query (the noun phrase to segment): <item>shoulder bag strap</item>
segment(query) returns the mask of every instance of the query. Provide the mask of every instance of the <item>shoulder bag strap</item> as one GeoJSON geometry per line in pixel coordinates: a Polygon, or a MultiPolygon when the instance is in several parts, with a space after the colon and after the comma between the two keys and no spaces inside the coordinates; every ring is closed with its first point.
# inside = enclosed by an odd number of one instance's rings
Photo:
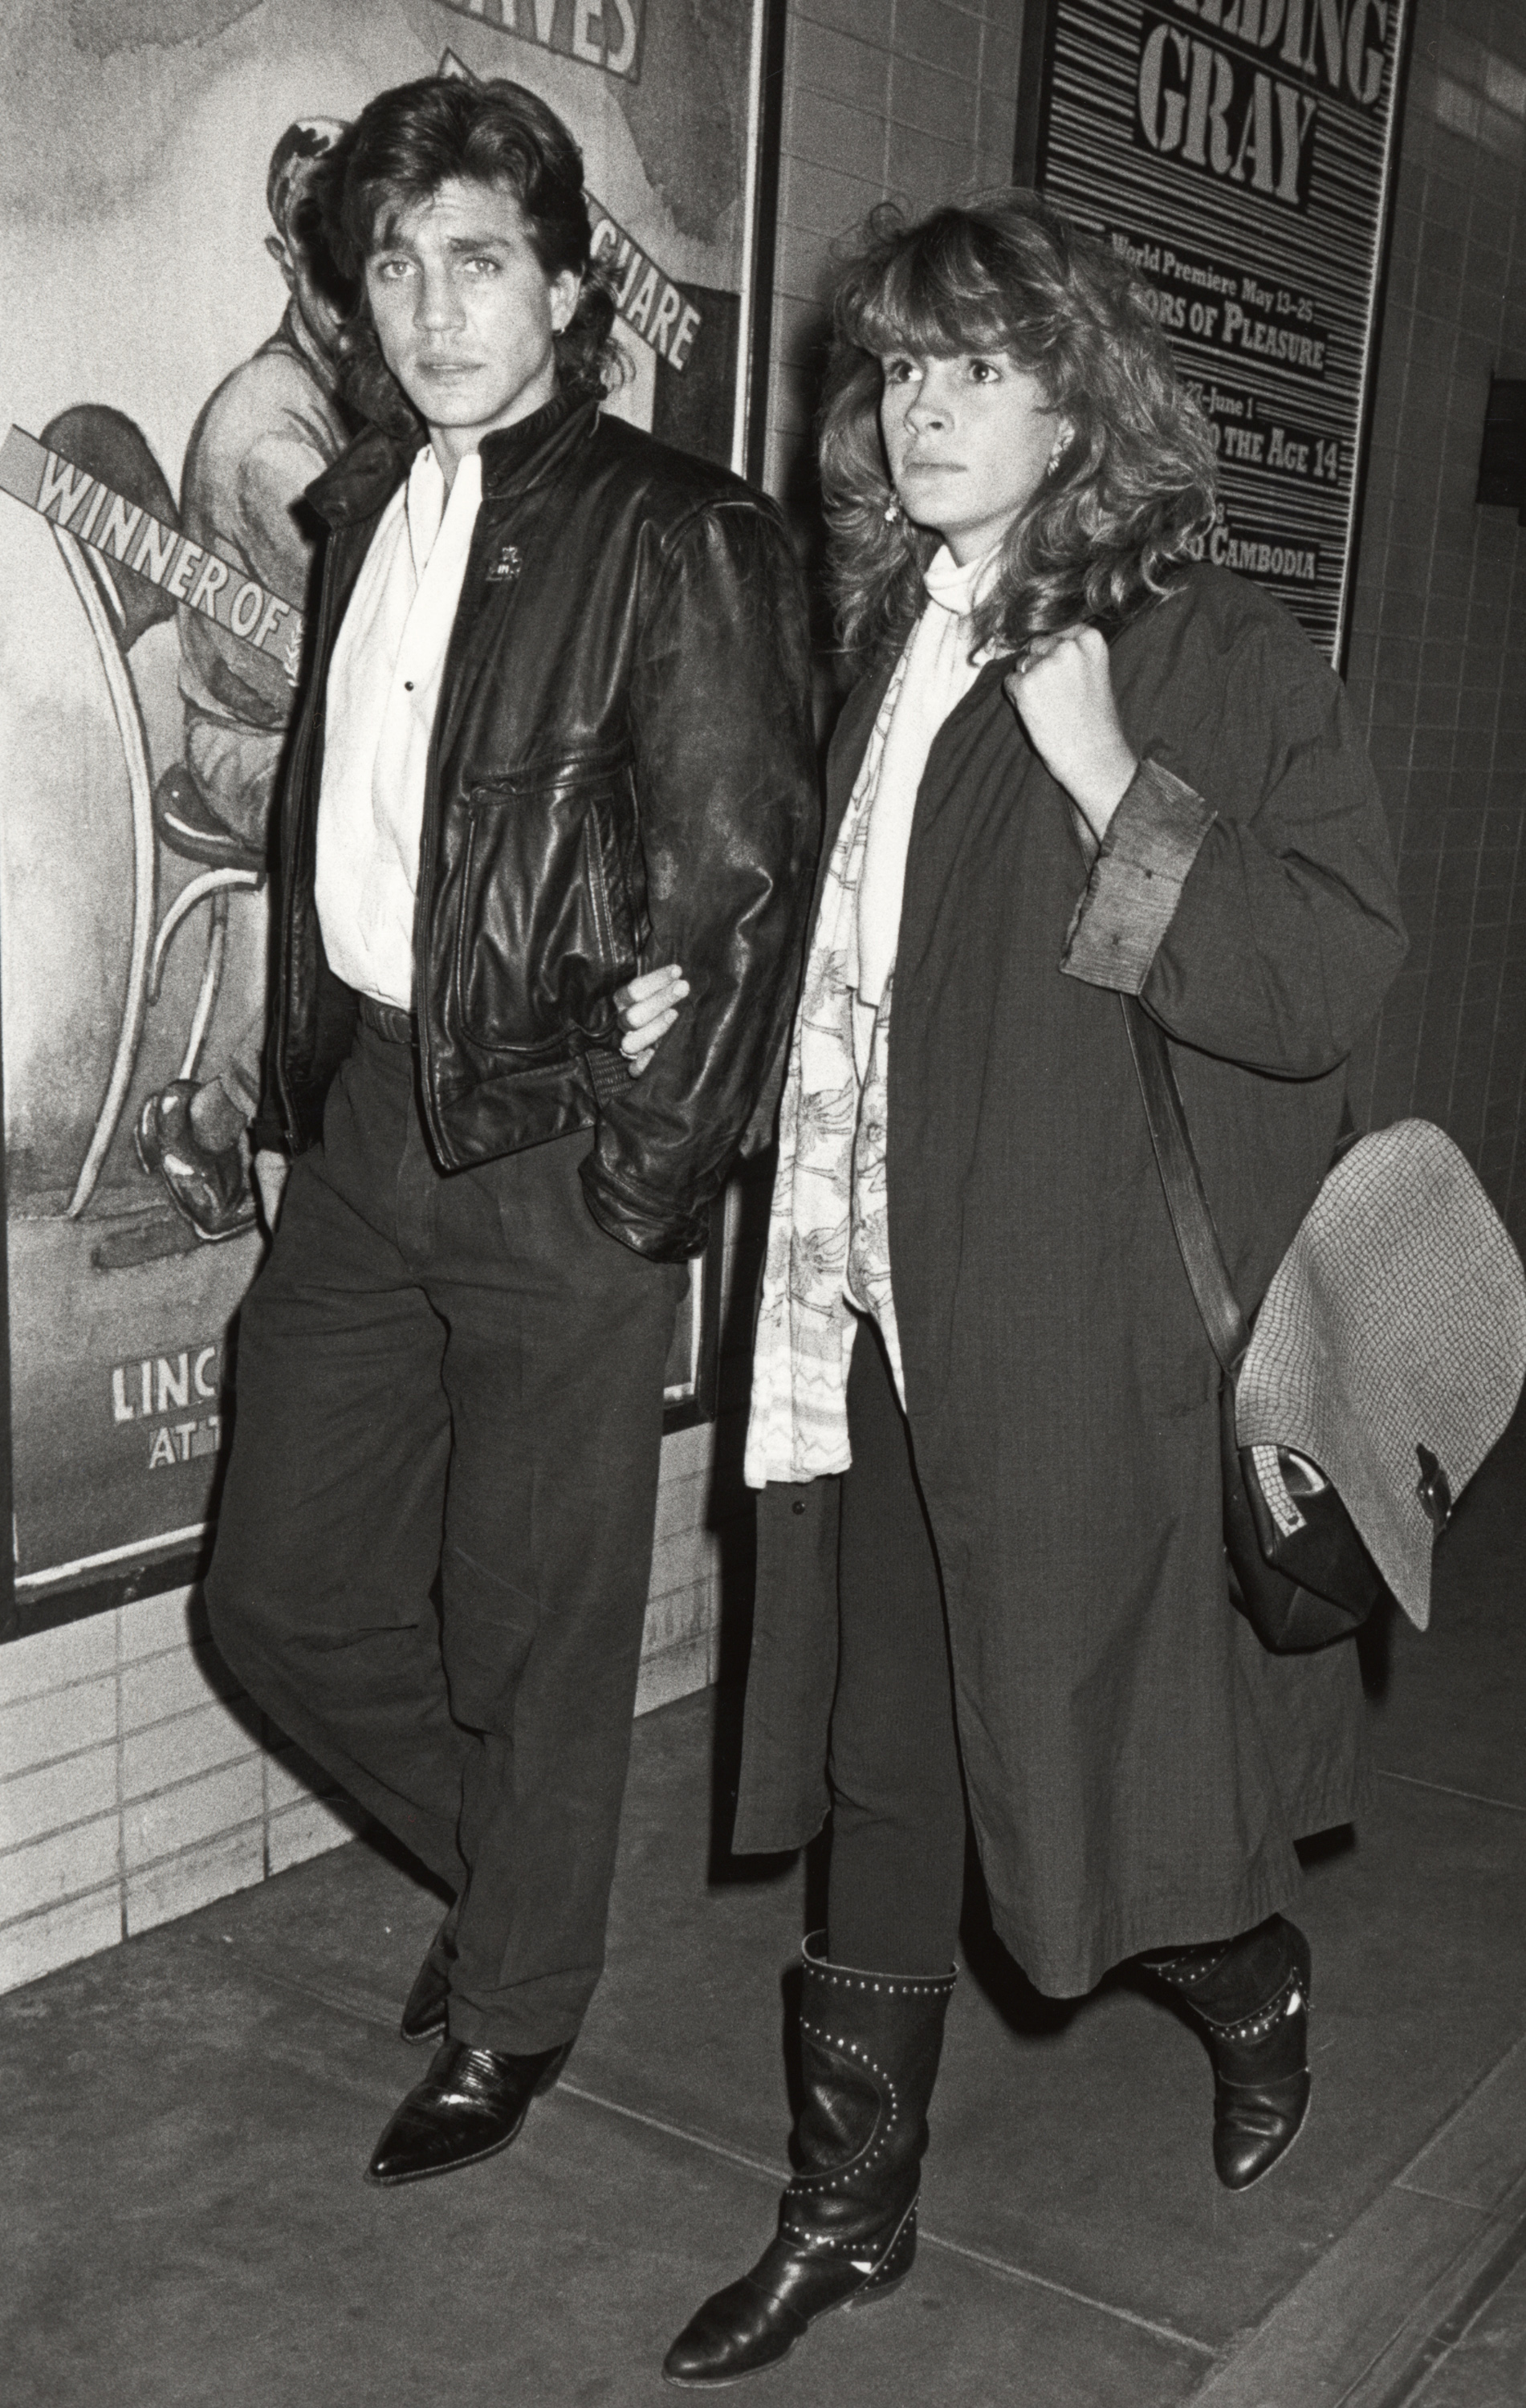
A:
{"type": "Polygon", "coordinates": [[[1205,1193],[1163,1031],[1132,996],[1120,995],[1119,998],[1155,1154],[1181,1256],[1210,1343],[1226,1374],[1232,1374],[1249,1340],[1249,1332],[1231,1282],[1205,1193]]]}

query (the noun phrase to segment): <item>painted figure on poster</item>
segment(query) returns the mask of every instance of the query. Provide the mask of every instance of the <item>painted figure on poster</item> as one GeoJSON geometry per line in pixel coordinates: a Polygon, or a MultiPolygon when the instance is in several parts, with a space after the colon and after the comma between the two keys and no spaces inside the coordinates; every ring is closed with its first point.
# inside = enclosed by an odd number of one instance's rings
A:
{"type": "Polygon", "coordinates": [[[427,1866],[454,1900],[404,2010],[404,2036],[443,2043],[377,2143],[369,2178],[389,2185],[445,2172],[506,2147],[566,2059],[598,1977],[651,1570],[666,1362],[678,1306],[732,1160],[755,1127],[786,1033],[817,820],[804,599],[780,513],[729,472],[659,443],[605,410],[616,301],[595,264],[581,152],[561,119],[523,85],[436,78],[381,94],[338,143],[322,179],[332,249],[361,297],[343,331],[347,382],[368,423],[309,496],[328,528],[309,687],[282,785],[270,1104],[255,1162],[276,1235],[239,1318],[236,1425],[207,1597],[215,1640],[261,1705],[427,1866]],[[686,1019],[642,1003],[676,957],[689,972],[686,1019]]]}
{"type": "MultiPolygon", "coordinates": [[[[343,299],[322,242],[313,171],[344,130],[338,121],[313,118],[288,125],[271,155],[266,194],[273,230],[265,244],[289,288],[289,303],[276,333],[218,386],[198,417],[187,448],[181,481],[180,531],[212,561],[221,561],[300,607],[308,593],[316,528],[301,500],[306,489],[338,455],[352,428],[339,398],[338,339],[343,299]]],[[[186,753],[159,781],[153,799],[157,831],[169,851],[207,867],[266,870],[272,800],[297,694],[285,662],[253,647],[187,600],[179,610],[186,753]]],[[[251,1227],[255,1216],[245,1135],[258,1105],[266,1013],[260,996],[195,1080],[180,1078],[143,1101],[135,1131],[138,1156],[202,1240],[223,1240],[251,1227]]]]}

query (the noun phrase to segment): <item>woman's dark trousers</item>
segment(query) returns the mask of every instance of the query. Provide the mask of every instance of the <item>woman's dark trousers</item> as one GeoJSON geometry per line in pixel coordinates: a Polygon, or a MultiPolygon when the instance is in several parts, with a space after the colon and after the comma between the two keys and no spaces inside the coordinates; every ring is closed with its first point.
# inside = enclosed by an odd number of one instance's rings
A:
{"type": "Polygon", "coordinates": [[[900,1975],[946,1973],[954,1958],[961,1906],[966,1824],[944,1611],[937,1555],[914,1466],[909,1431],[877,1331],[867,1322],[857,1330],[847,1398],[852,1465],[842,1480],[839,1565],[840,1662],[828,1765],[833,1804],[828,1900],[828,1954],[834,1962],[900,1975]]]}
{"type": "Polygon", "coordinates": [[[803,1950],[799,2041],[801,2105],[795,2134],[796,2172],[782,2200],[779,2230],[751,2272],[707,2300],[671,2346],[663,2368],[669,2382],[695,2389],[725,2385],[779,2361],[821,2314],[885,2296],[903,2279],[914,2259],[919,2174],[953,1971],[961,1897],[965,1819],[940,1576],[902,1415],[877,1333],[866,1323],[857,1335],[847,1398],[852,1466],[842,1481],[839,1563],[840,1660],[828,1749],[833,1815],[825,1951],[816,1933],[803,1950]]]}
{"type": "Polygon", "coordinates": [[[365,1022],[328,1101],[323,1143],[293,1164],[273,1251],[239,1317],[234,1437],[208,1595],[214,1637],[260,1705],[461,1899],[449,2008],[450,2037],[470,2045],[528,2056],[574,2035],[599,1975],[650,1572],[666,1361],[684,1271],[642,1259],[601,1232],[588,1212],[577,1170],[592,1141],[584,1131],[449,1177],[435,1169],[418,1113],[414,1051],[365,1022]]]}
{"type": "MultiPolygon", "coordinates": [[[[909,1433],[876,1333],[865,1326],[856,1340],[847,1398],[852,1465],[842,1481],[839,1571],[841,1662],[828,1745],[833,1813],[828,1906],[828,1954],[837,1963],[886,1974],[939,1976],[949,1969],[958,1930],[965,1827],[945,1624],[936,1552],[918,1486],[909,1433]]],[[[1215,2157],[1220,2180],[1235,2190],[1260,2179],[1296,2138],[1308,2106],[1307,2014],[1310,1971],[1307,1941],[1295,1926],[1275,1915],[1237,1938],[1144,1959],[1188,2007],[1207,2039],[1216,2071],[1215,2157]]]]}

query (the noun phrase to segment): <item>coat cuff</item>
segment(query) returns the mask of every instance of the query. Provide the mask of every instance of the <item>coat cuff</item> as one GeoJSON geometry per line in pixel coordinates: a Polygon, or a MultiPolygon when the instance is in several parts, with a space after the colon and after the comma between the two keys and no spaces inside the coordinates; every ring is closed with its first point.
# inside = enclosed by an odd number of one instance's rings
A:
{"type": "Polygon", "coordinates": [[[1192,788],[1155,761],[1142,760],[1114,815],[1067,936],[1060,965],[1063,973],[1096,985],[1136,996],[1142,991],[1179,901],[1183,886],[1216,813],[1192,788]]]}

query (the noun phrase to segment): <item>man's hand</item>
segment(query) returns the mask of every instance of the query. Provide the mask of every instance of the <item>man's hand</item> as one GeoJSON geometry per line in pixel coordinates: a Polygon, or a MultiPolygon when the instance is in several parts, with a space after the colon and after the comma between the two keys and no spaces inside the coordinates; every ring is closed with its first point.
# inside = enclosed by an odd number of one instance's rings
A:
{"type": "Polygon", "coordinates": [[[282,1197],[290,1168],[287,1155],[277,1149],[261,1149],[254,1156],[253,1168],[263,1218],[267,1234],[273,1238],[279,1220],[282,1197]]]}
{"type": "Polygon", "coordinates": [[[1021,665],[1004,679],[1004,689],[1039,756],[1058,783],[1065,787],[1100,842],[1138,767],[1138,760],[1124,736],[1114,697],[1106,642],[1095,626],[1085,625],[1035,639],[1021,665]]]}
{"type": "Polygon", "coordinates": [[[669,965],[634,978],[615,994],[615,1001],[623,1030],[620,1042],[631,1077],[638,1077],[651,1062],[660,1040],[678,1019],[677,1006],[691,991],[679,965],[669,965]]]}

